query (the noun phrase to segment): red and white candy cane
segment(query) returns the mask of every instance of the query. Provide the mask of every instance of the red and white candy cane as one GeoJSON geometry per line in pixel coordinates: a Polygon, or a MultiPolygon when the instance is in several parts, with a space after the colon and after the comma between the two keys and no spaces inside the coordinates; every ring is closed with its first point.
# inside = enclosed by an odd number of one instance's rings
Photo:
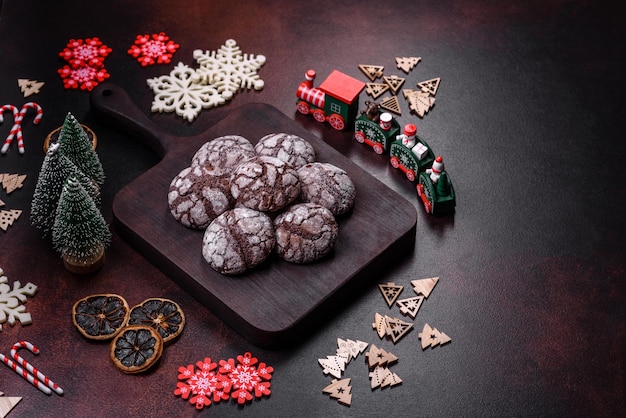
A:
{"type": "Polygon", "coordinates": [[[11,355],[17,359],[16,362],[0,353],[0,360],[10,368],[44,393],[50,395],[52,392],[50,384],[58,388],[53,390],[61,396],[63,393],[62,389],[52,382],[44,375],[16,354],[14,352],[18,348],[22,347],[23,342],[24,347],[28,348],[35,354],[39,353],[39,349],[25,341],[16,343],[11,351],[11,355]],[[21,363],[25,367],[31,369],[25,370],[17,363],[21,363]],[[33,370],[36,372],[34,376],[29,370],[33,370]],[[37,376],[43,376],[43,378],[35,377],[37,376]]]}
{"type": "Polygon", "coordinates": [[[17,354],[17,350],[21,348],[26,348],[34,354],[39,354],[40,350],[35,346],[29,342],[25,341],[20,341],[13,345],[10,354],[15,361],[36,377],[39,381],[43,383],[58,394],[63,396],[63,389],[59,387],[56,383],[51,380],[39,370],[33,366],[17,354]]]}
{"type": "MultiPolygon", "coordinates": [[[[14,114],[14,124],[8,136],[5,141],[5,143],[0,151],[4,154],[7,152],[15,136],[18,140],[18,147],[21,154],[25,152],[23,141],[22,131],[21,127],[22,121],[29,109],[35,109],[36,113],[33,124],[38,125],[43,116],[43,110],[36,102],[28,102],[23,105],[19,112],[15,116],[15,110],[13,110],[14,114]]],[[[2,109],[6,106],[10,106],[14,109],[16,108],[12,105],[5,105],[2,109]]]]}

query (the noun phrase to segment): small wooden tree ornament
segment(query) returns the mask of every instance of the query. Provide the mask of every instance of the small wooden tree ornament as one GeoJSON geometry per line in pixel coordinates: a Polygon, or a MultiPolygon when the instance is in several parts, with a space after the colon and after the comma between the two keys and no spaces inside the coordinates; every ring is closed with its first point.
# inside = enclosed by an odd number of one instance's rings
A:
{"type": "Polygon", "coordinates": [[[359,340],[355,341],[349,339],[345,340],[338,338],[337,341],[338,349],[337,347],[336,355],[341,357],[345,359],[346,366],[352,359],[354,359],[365,350],[369,344],[365,342],[359,340]]]}
{"type": "Polygon", "coordinates": [[[339,380],[334,378],[331,383],[322,390],[323,392],[329,394],[331,398],[336,399],[338,402],[347,406],[350,406],[352,397],[350,384],[351,380],[350,378],[339,380]]]}
{"type": "Polygon", "coordinates": [[[393,282],[389,282],[385,284],[379,284],[378,286],[385,300],[389,307],[392,307],[394,303],[402,291],[404,286],[397,285],[393,282]]]}
{"type": "Polygon", "coordinates": [[[7,195],[11,193],[17,189],[23,187],[23,183],[27,176],[26,175],[10,174],[0,174],[0,179],[2,186],[6,191],[7,195]]]}
{"type": "Polygon", "coordinates": [[[394,344],[396,343],[413,328],[413,324],[402,320],[397,318],[390,317],[386,315],[385,317],[386,327],[386,335],[391,339],[394,344]]]}
{"type": "Polygon", "coordinates": [[[430,294],[438,282],[440,277],[431,277],[433,278],[428,278],[410,281],[414,291],[417,295],[422,295],[426,298],[428,298],[430,294]]]}
{"type": "Polygon", "coordinates": [[[385,317],[378,313],[375,313],[375,320],[372,324],[372,326],[376,331],[378,335],[381,340],[386,334],[386,324],[385,317]]]}
{"type": "Polygon", "coordinates": [[[368,365],[369,369],[379,366],[386,366],[394,363],[399,359],[394,354],[376,346],[377,345],[372,344],[369,351],[365,355],[368,365]]]}
{"type": "Polygon", "coordinates": [[[417,83],[417,86],[424,92],[428,93],[433,96],[435,96],[439,86],[441,79],[442,78],[438,77],[428,80],[427,80],[417,83]]]}
{"type": "Polygon", "coordinates": [[[395,60],[396,60],[397,68],[402,70],[403,71],[408,74],[421,60],[421,57],[396,57],[395,60]]]}
{"type": "Polygon", "coordinates": [[[449,336],[435,328],[431,327],[427,324],[425,324],[422,332],[417,335],[421,341],[421,346],[423,350],[430,346],[432,348],[438,345],[443,345],[450,342],[452,340],[449,336]]]}
{"type": "Polygon", "coordinates": [[[3,393],[4,392],[0,392],[0,418],[6,417],[10,412],[22,399],[21,397],[5,397],[3,393]]]}
{"type": "Polygon", "coordinates": [[[346,363],[344,358],[340,356],[327,356],[326,358],[322,358],[318,359],[319,364],[323,367],[323,374],[330,374],[337,378],[341,378],[342,373],[345,369],[346,363]]]}
{"type": "Polygon", "coordinates": [[[392,76],[383,76],[383,78],[386,84],[388,84],[393,93],[396,94],[405,81],[405,78],[402,78],[395,75],[390,75],[392,76]]]}
{"type": "Polygon", "coordinates": [[[6,231],[21,215],[22,211],[17,209],[13,209],[11,210],[0,210],[0,229],[6,231]]]}
{"type": "Polygon", "coordinates": [[[407,315],[414,319],[416,316],[425,298],[422,294],[418,296],[412,297],[399,300],[396,303],[400,310],[403,315],[407,315]]]}
{"type": "Polygon", "coordinates": [[[383,76],[384,66],[376,65],[365,65],[363,64],[358,66],[361,71],[372,81],[374,81],[378,78],[382,77],[383,76]]]}
{"type": "Polygon", "coordinates": [[[34,80],[24,79],[18,79],[18,85],[25,98],[30,96],[34,94],[38,94],[45,83],[34,80]]]}
{"type": "Polygon", "coordinates": [[[381,109],[387,110],[396,114],[400,116],[402,114],[399,100],[398,100],[397,96],[391,96],[387,98],[386,98],[381,101],[379,105],[381,109]]]}
{"type": "Polygon", "coordinates": [[[366,83],[366,93],[373,97],[375,99],[377,98],[390,89],[389,85],[388,85],[384,83],[376,83],[372,82],[370,83],[366,83]]]}

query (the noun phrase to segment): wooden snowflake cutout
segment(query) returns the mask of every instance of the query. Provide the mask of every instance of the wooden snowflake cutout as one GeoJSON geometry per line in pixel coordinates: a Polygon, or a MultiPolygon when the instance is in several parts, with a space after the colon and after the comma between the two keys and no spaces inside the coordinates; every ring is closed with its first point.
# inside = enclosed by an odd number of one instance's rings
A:
{"type": "Polygon", "coordinates": [[[236,92],[242,89],[251,89],[260,90],[264,87],[264,83],[256,72],[266,63],[266,57],[263,55],[253,55],[243,54],[235,40],[229,39],[216,51],[210,51],[194,50],[193,55],[200,67],[196,70],[195,81],[210,85],[217,89],[219,93],[223,95],[226,100],[230,100],[236,92]]]}
{"type": "Polygon", "coordinates": [[[451,338],[444,333],[432,327],[428,324],[425,324],[422,332],[417,335],[421,341],[421,346],[423,350],[430,346],[432,348],[438,345],[442,345],[450,342],[451,338]]]}
{"type": "Polygon", "coordinates": [[[157,64],[170,64],[173,54],[178,50],[179,45],[170,39],[165,33],[161,33],[149,35],[137,35],[134,43],[127,52],[140,63],[142,67],[157,64]]]}
{"type": "Polygon", "coordinates": [[[38,287],[31,283],[28,283],[23,287],[19,281],[13,282],[13,289],[8,284],[8,278],[4,276],[4,272],[0,267],[0,332],[2,329],[2,323],[6,322],[13,326],[18,319],[22,325],[32,324],[32,319],[30,313],[27,313],[25,306],[20,303],[26,302],[27,296],[34,296],[38,287]]]}
{"type": "Polygon", "coordinates": [[[421,61],[421,57],[396,57],[396,61],[397,67],[398,68],[402,70],[406,73],[408,73],[421,61]]]}
{"type": "Polygon", "coordinates": [[[206,109],[224,104],[227,100],[218,90],[214,85],[202,84],[195,81],[195,70],[180,62],[169,74],[147,80],[148,86],[153,90],[155,97],[153,101],[151,110],[154,112],[176,112],[176,114],[191,122],[196,118],[202,109],[206,109]]]}
{"type": "Polygon", "coordinates": [[[323,393],[329,394],[331,398],[336,399],[338,402],[347,406],[350,406],[352,398],[351,391],[352,387],[350,385],[351,379],[349,378],[339,380],[334,378],[330,384],[323,388],[323,393]]]}
{"type": "Polygon", "coordinates": [[[379,284],[378,286],[385,300],[389,307],[393,306],[394,303],[403,289],[403,286],[397,285],[393,282],[389,282],[385,284],[379,284]]]}

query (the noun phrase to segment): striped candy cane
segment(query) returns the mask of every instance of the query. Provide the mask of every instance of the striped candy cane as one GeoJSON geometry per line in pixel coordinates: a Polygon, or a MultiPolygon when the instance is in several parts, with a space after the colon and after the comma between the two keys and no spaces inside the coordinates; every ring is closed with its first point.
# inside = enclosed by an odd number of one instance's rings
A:
{"type": "MultiPolygon", "coordinates": [[[[33,124],[38,125],[43,116],[43,110],[36,102],[28,102],[23,105],[18,114],[14,118],[14,124],[0,152],[6,154],[12,142],[14,137],[17,137],[19,151],[22,155],[25,152],[21,127],[22,121],[29,109],[35,109],[36,113],[33,124]]],[[[8,107],[13,105],[4,105],[8,107]]]]}
{"type": "Polygon", "coordinates": [[[35,346],[29,342],[25,341],[21,341],[15,344],[14,344],[10,352],[10,354],[17,363],[24,368],[33,375],[41,382],[51,389],[55,391],[59,395],[63,395],[63,389],[59,387],[59,386],[40,371],[25,360],[17,354],[17,350],[21,348],[26,348],[34,354],[39,354],[40,350],[35,346]]]}
{"type": "Polygon", "coordinates": [[[23,369],[9,358],[4,355],[5,354],[0,353],[0,360],[19,375],[20,375],[30,383],[49,396],[52,392],[50,388],[38,380],[32,375],[23,369]]]}

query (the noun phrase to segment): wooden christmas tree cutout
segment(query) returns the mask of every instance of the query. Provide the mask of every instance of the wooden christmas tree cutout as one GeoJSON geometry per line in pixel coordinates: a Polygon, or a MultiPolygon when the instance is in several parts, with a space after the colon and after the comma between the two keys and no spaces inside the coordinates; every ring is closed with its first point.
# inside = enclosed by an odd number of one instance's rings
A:
{"type": "Polygon", "coordinates": [[[325,393],[329,394],[331,398],[336,399],[338,402],[347,406],[350,406],[352,397],[351,393],[350,378],[346,378],[341,380],[333,379],[331,383],[322,390],[324,394],[325,393]]]}
{"type": "Polygon", "coordinates": [[[10,174],[4,173],[6,174],[0,174],[0,182],[2,183],[2,187],[5,189],[7,194],[11,193],[17,189],[22,187],[25,180],[27,176],[26,175],[10,174]]]}
{"type": "Polygon", "coordinates": [[[355,341],[349,339],[345,340],[338,338],[337,341],[338,349],[337,347],[336,355],[344,358],[346,366],[352,359],[354,359],[365,350],[369,344],[359,340],[355,341]]]}
{"type": "Polygon", "coordinates": [[[372,81],[374,81],[378,78],[382,77],[383,76],[384,66],[374,65],[358,65],[359,69],[372,81]]]}
{"type": "Polygon", "coordinates": [[[425,324],[423,330],[418,335],[421,341],[421,345],[422,349],[429,347],[433,348],[438,345],[442,345],[450,342],[451,338],[447,335],[445,333],[441,332],[435,328],[431,328],[428,324],[425,324]]]}
{"type": "Polygon", "coordinates": [[[392,387],[402,383],[402,379],[395,373],[392,372],[387,369],[389,372],[381,384],[381,388],[388,386],[392,387]]]}
{"type": "Polygon", "coordinates": [[[419,91],[412,94],[407,97],[409,104],[410,109],[414,111],[419,117],[423,117],[430,109],[435,103],[435,99],[428,94],[424,92],[419,91]]]}
{"type": "Polygon", "coordinates": [[[391,96],[389,97],[384,99],[380,102],[379,107],[394,113],[398,115],[401,115],[401,110],[400,103],[397,97],[395,96],[391,96]]]}
{"type": "Polygon", "coordinates": [[[394,303],[402,291],[404,286],[397,285],[393,282],[389,282],[386,284],[379,284],[378,286],[385,300],[389,307],[392,307],[394,303]]]}
{"type": "Polygon", "coordinates": [[[21,397],[5,397],[3,393],[4,392],[0,392],[0,418],[6,417],[10,412],[22,399],[21,397]]]}
{"type": "Polygon", "coordinates": [[[405,81],[405,79],[397,76],[396,75],[393,75],[389,76],[384,76],[383,79],[387,83],[395,95],[398,91],[405,81]]]}
{"type": "Polygon", "coordinates": [[[388,368],[377,366],[369,373],[370,380],[372,390],[382,385],[385,380],[388,376],[392,374],[388,368]]]}
{"type": "Polygon", "coordinates": [[[386,335],[390,338],[394,344],[396,343],[413,328],[413,324],[402,320],[398,318],[388,317],[390,316],[385,316],[386,335]]]}
{"type": "Polygon", "coordinates": [[[30,96],[34,94],[38,94],[45,83],[34,80],[24,79],[18,79],[18,85],[25,98],[30,96]]]}
{"type": "Polygon", "coordinates": [[[395,60],[396,60],[397,68],[402,70],[407,74],[421,61],[421,57],[396,57],[395,60]]]}
{"type": "Polygon", "coordinates": [[[371,82],[373,83],[366,83],[366,93],[373,97],[375,99],[377,98],[384,93],[390,88],[389,85],[382,83],[375,83],[371,82]]]}
{"type": "Polygon", "coordinates": [[[428,80],[427,80],[417,83],[417,86],[424,92],[428,93],[433,96],[435,96],[441,80],[440,77],[432,79],[428,80]]]}
{"type": "Polygon", "coordinates": [[[391,353],[381,348],[378,348],[376,345],[372,344],[369,351],[365,355],[370,369],[375,367],[379,367],[390,365],[394,363],[398,360],[398,357],[391,353]]]}
{"type": "Polygon", "coordinates": [[[341,378],[342,371],[345,371],[345,366],[346,364],[344,358],[340,356],[328,356],[324,359],[318,359],[319,364],[323,367],[323,374],[330,374],[337,378],[341,378]]]}
{"type": "Polygon", "coordinates": [[[0,229],[6,231],[20,216],[22,212],[21,210],[13,209],[11,210],[0,210],[0,229]]]}
{"type": "Polygon", "coordinates": [[[378,335],[381,340],[386,334],[386,322],[384,316],[380,315],[379,313],[375,313],[375,320],[373,324],[372,322],[372,326],[376,331],[378,335]]]}
{"type": "Polygon", "coordinates": [[[5,204],[1,199],[0,202],[0,207],[5,205],[5,204]]]}
{"type": "Polygon", "coordinates": [[[426,298],[428,298],[430,294],[438,282],[440,277],[431,277],[433,278],[420,279],[411,281],[411,285],[413,286],[413,289],[417,295],[422,295],[426,298]]]}
{"type": "Polygon", "coordinates": [[[412,297],[399,300],[396,303],[399,308],[401,313],[410,316],[414,320],[426,296],[420,295],[418,296],[412,297]]]}

